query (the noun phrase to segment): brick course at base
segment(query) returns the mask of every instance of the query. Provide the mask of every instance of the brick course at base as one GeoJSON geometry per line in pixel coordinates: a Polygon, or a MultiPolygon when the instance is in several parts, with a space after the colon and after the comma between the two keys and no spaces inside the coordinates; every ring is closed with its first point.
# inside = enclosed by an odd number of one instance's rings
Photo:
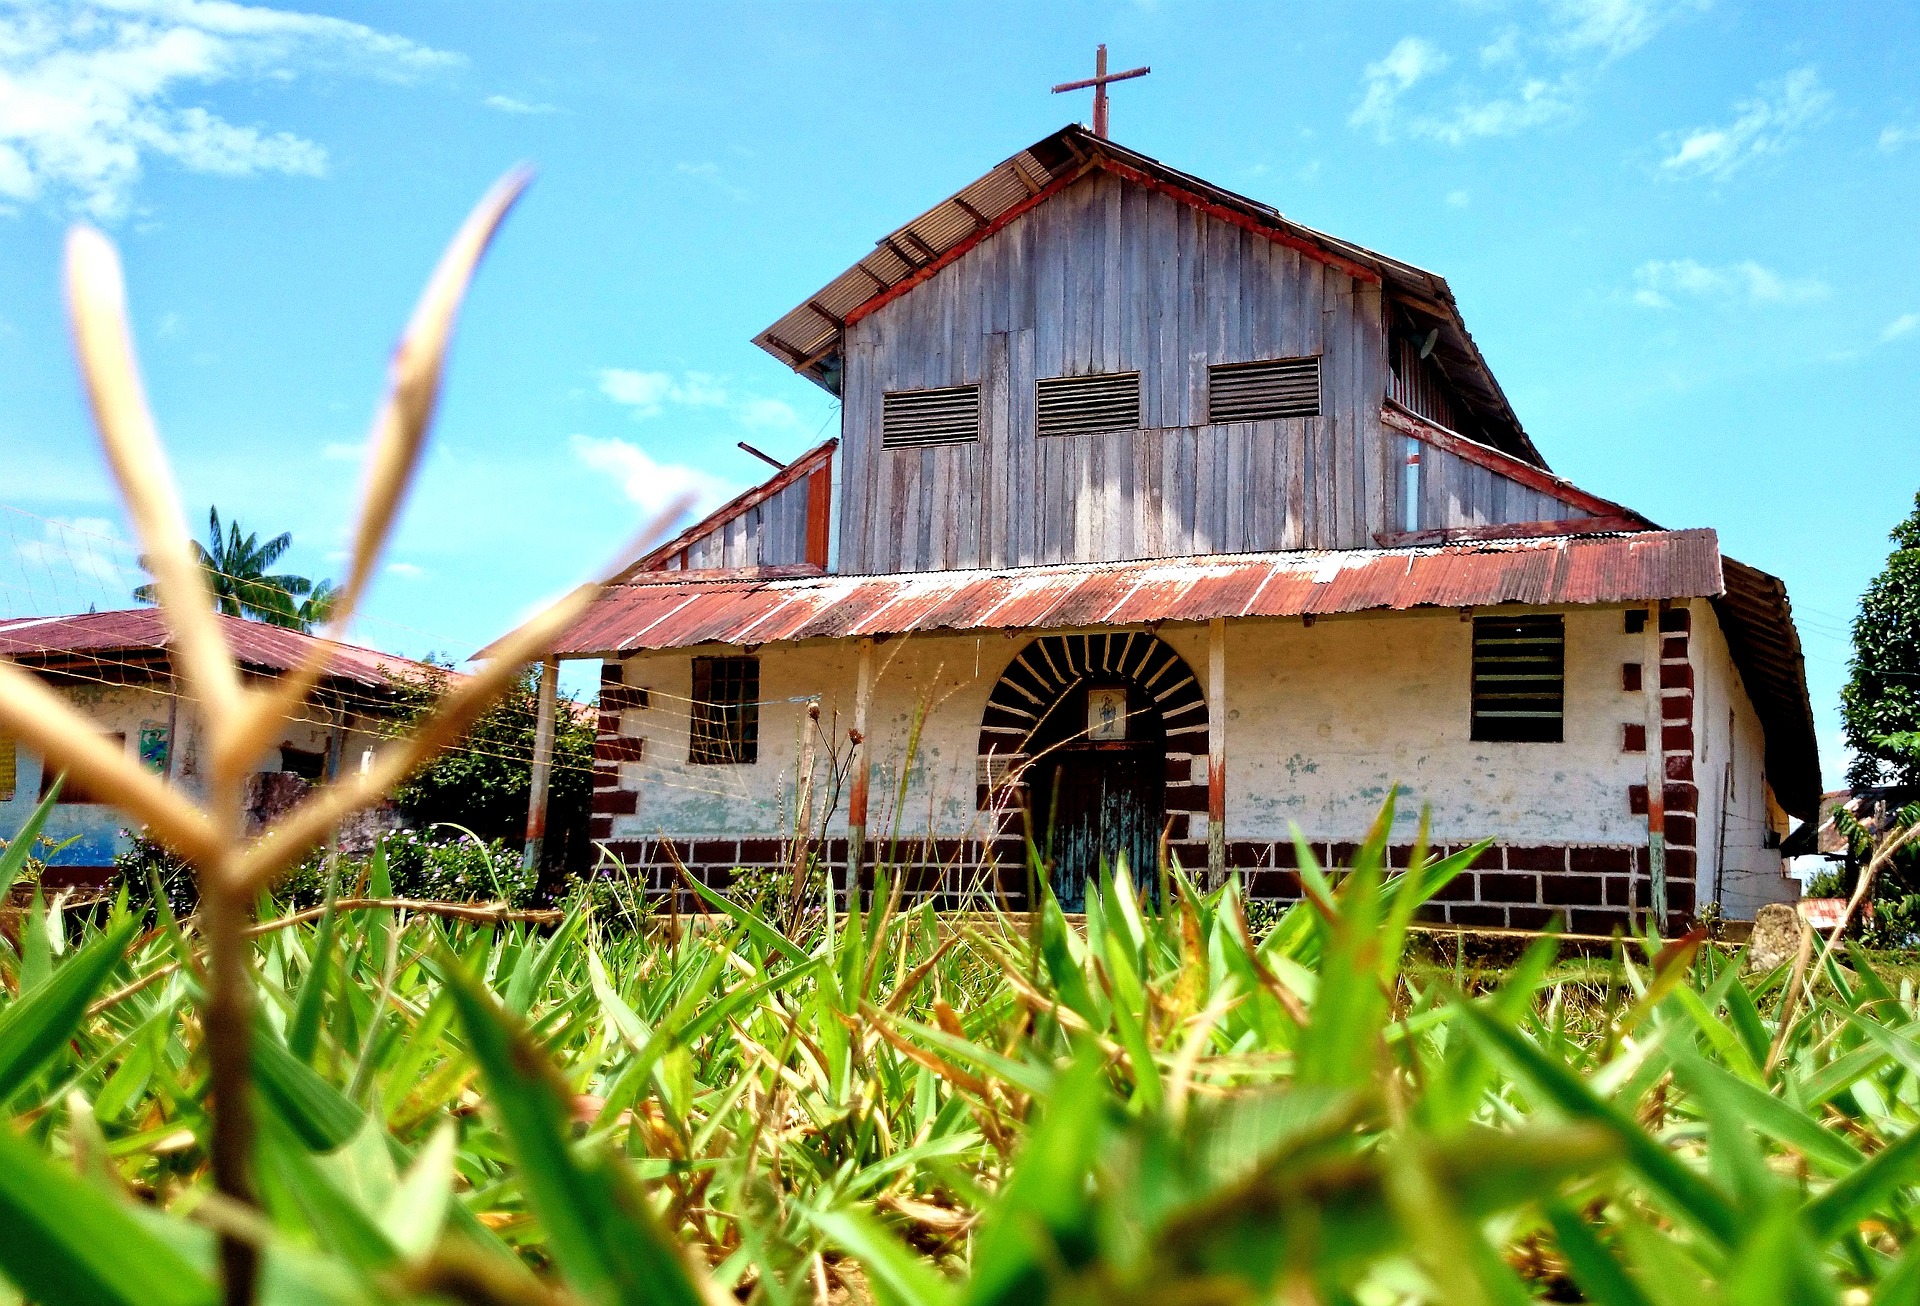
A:
{"type": "MultiPolygon", "coordinates": [[[[1423,922],[1478,928],[1542,929],[1555,917],[1571,932],[1605,935],[1627,924],[1629,907],[1645,908],[1650,894],[1645,847],[1598,845],[1493,845],[1418,913],[1423,922]]],[[[930,899],[939,910],[980,906],[982,894],[1015,911],[1025,909],[1026,874],[1019,839],[902,841],[889,862],[905,874],[904,899],[916,903],[930,899]]],[[[725,889],[740,871],[775,871],[792,865],[791,843],[776,837],[694,838],[611,841],[609,848],[655,894],[678,888],[681,910],[695,910],[697,899],[684,887],[676,863],[709,887],[725,889]]],[[[1231,840],[1227,846],[1228,863],[1253,899],[1288,903],[1299,899],[1298,852],[1293,842],[1231,840]]],[[[1669,854],[1668,931],[1682,929],[1696,908],[1691,852],[1669,854]]],[[[1348,864],[1356,845],[1318,840],[1309,847],[1322,867],[1348,864]]],[[[1169,844],[1174,859],[1189,871],[1205,867],[1206,842],[1189,840],[1169,844]]],[[[845,888],[846,840],[833,838],[821,848],[838,887],[845,888]]],[[[1406,867],[1413,848],[1398,844],[1387,849],[1390,867],[1406,867]]],[[[862,884],[871,888],[875,859],[888,851],[869,849],[862,884]]],[[[1433,845],[1429,856],[1446,856],[1468,844],[1433,845]]]]}

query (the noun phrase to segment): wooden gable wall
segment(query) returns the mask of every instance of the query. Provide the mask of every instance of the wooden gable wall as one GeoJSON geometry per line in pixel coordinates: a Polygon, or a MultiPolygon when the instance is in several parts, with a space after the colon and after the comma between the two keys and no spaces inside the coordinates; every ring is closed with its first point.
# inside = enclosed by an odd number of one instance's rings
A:
{"type": "MultiPolygon", "coordinates": [[[[810,479],[800,479],[746,509],[690,542],[684,552],[685,569],[731,569],[802,564],[813,560],[808,553],[808,510],[812,486],[810,479]]],[[[678,569],[680,558],[669,559],[665,569],[678,569]]]]}
{"type": "MultiPolygon", "coordinates": [[[[1380,421],[1389,378],[1383,288],[1156,191],[1097,170],[906,293],[850,324],[845,332],[840,571],[879,573],[1257,551],[1374,548],[1376,536],[1406,529],[1544,519],[1534,492],[1476,483],[1492,474],[1429,450],[1418,510],[1410,519],[1403,502],[1408,439],[1380,421]],[[1322,416],[1209,426],[1208,365],[1310,355],[1322,358],[1322,416]],[[1090,435],[1035,437],[1034,381],[1045,377],[1135,370],[1142,372],[1143,429],[1090,435]],[[979,383],[982,421],[977,442],[888,450],[881,445],[883,396],[891,391],[979,383]]],[[[1544,518],[1574,516],[1555,502],[1544,518]]]]}

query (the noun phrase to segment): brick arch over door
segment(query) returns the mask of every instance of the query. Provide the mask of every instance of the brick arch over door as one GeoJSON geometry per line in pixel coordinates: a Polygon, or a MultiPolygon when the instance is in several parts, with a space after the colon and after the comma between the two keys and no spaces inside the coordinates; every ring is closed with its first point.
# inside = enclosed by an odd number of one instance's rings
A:
{"type": "Polygon", "coordinates": [[[1015,655],[990,694],[983,716],[977,772],[977,807],[983,812],[1001,811],[1017,821],[1018,802],[1009,800],[1008,782],[1028,759],[1025,745],[1047,716],[1075,687],[1124,684],[1157,710],[1165,735],[1166,812],[1174,818],[1171,838],[1186,839],[1203,830],[1206,807],[1205,766],[1208,724],[1205,691],[1180,654],[1148,631],[1091,634],[1048,635],[1035,638],[1015,655]]]}

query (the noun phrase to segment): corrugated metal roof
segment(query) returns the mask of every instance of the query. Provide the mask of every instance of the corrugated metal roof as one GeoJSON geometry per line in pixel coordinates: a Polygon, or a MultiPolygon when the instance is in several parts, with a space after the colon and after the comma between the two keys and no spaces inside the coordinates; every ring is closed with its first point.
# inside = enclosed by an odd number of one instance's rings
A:
{"type": "MultiPolygon", "coordinates": [[[[169,647],[173,634],[159,608],[0,620],[0,655],[26,665],[46,666],[75,657],[95,662],[115,654],[115,661],[152,665],[169,647]]],[[[360,646],[325,640],[291,630],[222,614],[217,618],[228,646],[242,668],[265,673],[282,673],[301,663],[315,644],[329,648],[327,679],[383,690],[393,684],[395,671],[414,677],[438,670],[425,664],[360,646]]]]}
{"type": "Polygon", "coordinates": [[[755,337],[753,342],[799,372],[837,392],[832,363],[847,324],[879,301],[926,277],[1092,167],[1101,167],[1260,229],[1392,287],[1401,303],[1433,321],[1440,331],[1432,356],[1456,387],[1494,444],[1536,466],[1545,466],[1467,329],[1447,281],[1438,275],[1289,220],[1274,207],[1209,183],[1071,124],[999,164],[968,186],[877,241],[874,249],[755,337]]]}
{"type": "Polygon", "coordinates": [[[1783,808],[1797,816],[1812,816],[1820,798],[1818,756],[1797,635],[1780,581],[1721,555],[1713,530],[1696,529],[1456,543],[1426,548],[1279,553],[884,575],[682,577],[662,572],[610,587],[553,650],[560,657],[590,657],[715,644],[736,646],[918,633],[1131,626],[1228,618],[1277,618],[1518,603],[1539,606],[1571,606],[1711,598],[1767,736],[1767,775],[1783,808]]]}
{"type": "Polygon", "coordinates": [[[674,579],[673,573],[652,573],[609,588],[555,650],[564,657],[719,644],[735,645],[922,632],[1132,625],[1248,617],[1278,617],[1497,604],[1574,605],[1717,596],[1724,592],[1720,553],[1711,529],[1478,542],[1419,549],[1298,552],[867,576],[845,575],[674,579]]]}

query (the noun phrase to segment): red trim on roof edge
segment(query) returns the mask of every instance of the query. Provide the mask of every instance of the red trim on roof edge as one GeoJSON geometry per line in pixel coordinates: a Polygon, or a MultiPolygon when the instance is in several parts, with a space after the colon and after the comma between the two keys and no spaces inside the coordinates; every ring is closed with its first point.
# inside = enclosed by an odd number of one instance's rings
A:
{"type": "Polygon", "coordinates": [[[1025,214],[1083,178],[1098,162],[1090,160],[1010,208],[991,223],[977,228],[944,253],[923,264],[884,291],[878,292],[848,313],[839,325],[840,333],[920,285],[1025,214]]]}

